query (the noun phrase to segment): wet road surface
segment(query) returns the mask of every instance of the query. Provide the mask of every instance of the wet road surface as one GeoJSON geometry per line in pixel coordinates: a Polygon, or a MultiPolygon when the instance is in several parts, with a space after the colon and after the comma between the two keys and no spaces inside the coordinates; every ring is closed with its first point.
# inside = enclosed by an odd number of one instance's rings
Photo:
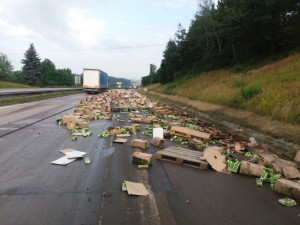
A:
{"type": "MultiPolygon", "coordinates": [[[[128,138],[127,144],[112,144],[112,138],[99,138],[97,135],[105,131],[107,127],[116,125],[120,126],[129,125],[126,113],[119,113],[124,122],[101,120],[92,121],[89,125],[94,134],[85,138],[79,137],[77,141],[72,141],[70,133],[67,129],[56,124],[56,118],[73,111],[75,106],[86,94],[81,94],[0,108],[0,224],[65,224],[113,224],[183,224],[256,224],[300,224],[300,207],[284,207],[277,202],[280,196],[271,191],[269,184],[259,187],[255,187],[255,178],[235,174],[229,175],[218,173],[211,170],[200,170],[154,159],[152,167],[148,170],[140,170],[131,162],[132,152],[140,150],[129,147],[131,138],[151,139],[147,136],[143,135],[144,125],[137,135],[128,138]],[[51,165],[52,161],[62,156],[58,149],[73,148],[80,151],[86,151],[91,160],[91,164],[87,165],[81,160],[77,160],[65,166],[51,165]],[[123,180],[143,183],[149,191],[151,195],[136,197],[121,191],[121,184],[123,180]],[[103,192],[110,193],[109,197],[102,196],[103,192]]],[[[150,146],[145,152],[156,154],[157,148],[150,146]]],[[[165,146],[176,145],[167,140],[165,146]]]]}

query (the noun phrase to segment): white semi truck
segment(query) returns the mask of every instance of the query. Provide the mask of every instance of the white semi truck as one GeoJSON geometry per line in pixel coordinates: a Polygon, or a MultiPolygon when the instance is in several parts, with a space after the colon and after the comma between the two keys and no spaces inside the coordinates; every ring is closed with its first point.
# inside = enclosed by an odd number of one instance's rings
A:
{"type": "Polygon", "coordinates": [[[99,93],[104,92],[108,90],[108,75],[104,72],[98,69],[83,69],[83,87],[85,92],[90,93],[99,93]]]}

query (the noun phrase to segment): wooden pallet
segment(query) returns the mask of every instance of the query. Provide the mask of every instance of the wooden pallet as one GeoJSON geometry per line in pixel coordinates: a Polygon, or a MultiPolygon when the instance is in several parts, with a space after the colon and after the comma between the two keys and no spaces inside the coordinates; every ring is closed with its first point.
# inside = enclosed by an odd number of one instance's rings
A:
{"type": "Polygon", "coordinates": [[[180,164],[200,169],[207,169],[208,165],[208,164],[204,159],[202,152],[195,151],[187,149],[180,148],[174,147],[170,147],[163,150],[156,152],[156,159],[163,160],[180,164]]]}
{"type": "Polygon", "coordinates": [[[196,130],[184,127],[176,126],[172,126],[170,132],[170,133],[174,135],[188,138],[192,138],[196,137],[201,138],[209,141],[210,135],[211,134],[202,132],[196,130]]]}

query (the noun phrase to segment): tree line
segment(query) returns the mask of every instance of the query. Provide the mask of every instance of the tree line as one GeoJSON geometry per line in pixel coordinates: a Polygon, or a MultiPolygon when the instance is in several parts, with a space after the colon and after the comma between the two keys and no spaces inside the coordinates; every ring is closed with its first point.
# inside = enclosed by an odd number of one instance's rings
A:
{"type": "Polygon", "coordinates": [[[220,68],[233,67],[235,71],[247,70],[260,60],[268,58],[274,60],[280,56],[284,55],[293,50],[299,50],[300,24],[300,4],[299,0],[219,0],[217,6],[210,0],[199,1],[199,8],[191,22],[187,32],[180,23],[173,39],[169,40],[163,53],[163,58],[158,69],[154,64],[150,64],[150,72],[148,76],[142,77],[142,84],[145,86],[154,83],[167,83],[184,76],[220,68]]]}
{"type": "Polygon", "coordinates": [[[13,67],[11,63],[6,54],[0,52],[0,80],[18,83],[44,87],[47,86],[70,86],[74,85],[74,78],[70,69],[56,69],[55,64],[51,60],[47,59],[41,60],[33,44],[30,44],[29,49],[25,52],[24,57],[21,61],[23,65],[21,71],[14,71],[13,67]]]}

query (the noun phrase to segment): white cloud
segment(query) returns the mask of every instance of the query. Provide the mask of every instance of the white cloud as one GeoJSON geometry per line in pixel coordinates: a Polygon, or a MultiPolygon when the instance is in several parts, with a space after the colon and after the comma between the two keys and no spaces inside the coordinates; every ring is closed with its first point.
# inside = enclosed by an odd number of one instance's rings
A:
{"type": "Polygon", "coordinates": [[[198,1],[196,0],[162,0],[156,3],[157,5],[166,6],[172,8],[178,8],[182,7],[186,5],[190,5],[189,6],[196,9],[198,6],[198,1]]]}
{"type": "Polygon", "coordinates": [[[150,63],[154,63],[159,66],[165,45],[154,45],[158,43],[165,43],[175,33],[179,15],[184,17],[197,0],[135,0],[131,1],[123,0],[19,0],[0,0],[0,50],[7,54],[12,61],[15,69],[21,69],[21,60],[30,43],[34,44],[41,59],[48,58],[55,63],[57,68],[64,68],[69,67],[75,73],[81,73],[83,67],[93,67],[102,69],[111,75],[135,79],[148,73],[150,63]],[[160,8],[158,13],[152,10],[154,5],[160,8]]]}
{"type": "Polygon", "coordinates": [[[123,26],[127,27],[132,26],[132,25],[123,21],[118,21],[114,23],[117,25],[123,26]]]}
{"type": "Polygon", "coordinates": [[[0,30],[5,34],[11,36],[28,36],[34,34],[34,32],[33,32],[27,28],[21,25],[16,25],[10,24],[7,22],[6,22],[0,18],[0,30]]]}
{"type": "Polygon", "coordinates": [[[67,23],[71,31],[70,34],[72,38],[72,39],[76,40],[85,47],[90,47],[97,43],[98,42],[100,37],[103,33],[104,31],[105,21],[100,19],[94,18],[89,17],[87,11],[72,8],[68,12],[67,23]]]}

